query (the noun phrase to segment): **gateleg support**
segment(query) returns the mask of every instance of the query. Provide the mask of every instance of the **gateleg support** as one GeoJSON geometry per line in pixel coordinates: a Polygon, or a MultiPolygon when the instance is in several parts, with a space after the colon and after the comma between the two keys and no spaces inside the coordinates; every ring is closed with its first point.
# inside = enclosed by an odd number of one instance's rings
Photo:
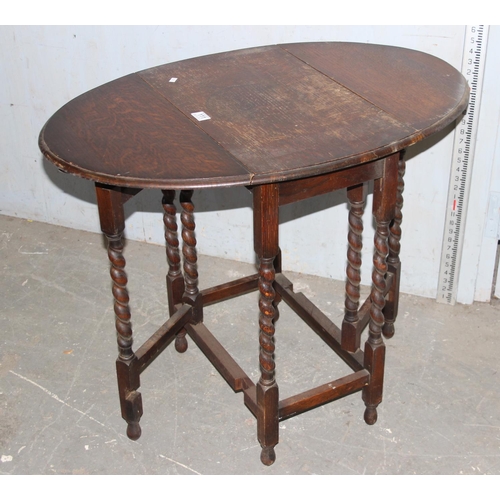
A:
{"type": "MultiPolygon", "coordinates": [[[[182,298],[185,291],[185,282],[181,267],[181,257],[179,247],[179,241],[177,219],[177,210],[175,204],[175,196],[176,194],[174,190],[162,190],[163,195],[162,200],[162,204],[164,212],[163,220],[164,224],[164,233],[166,244],[166,252],[168,267],[168,272],[166,278],[166,282],[168,302],[170,316],[176,313],[176,306],[182,303],[182,298]]],[[[176,335],[175,342],[175,348],[177,352],[182,353],[186,351],[188,347],[188,343],[186,337],[186,331],[183,327],[176,335]]]]}
{"type": "Polygon", "coordinates": [[[401,268],[400,253],[402,232],[401,228],[403,216],[402,213],[404,184],[405,164],[404,157],[405,151],[403,150],[400,154],[398,165],[398,178],[396,203],[394,217],[390,226],[389,241],[388,272],[393,273],[393,279],[392,286],[386,298],[386,304],[384,308],[384,312],[385,322],[383,328],[383,334],[385,338],[393,338],[395,331],[394,325],[398,312],[400,282],[401,268]]]}
{"type": "Polygon", "coordinates": [[[279,265],[279,243],[278,239],[279,221],[279,190],[277,185],[272,184],[253,187],[254,242],[254,248],[260,263],[259,268],[259,340],[260,348],[259,357],[260,377],[256,387],[257,413],[257,435],[261,448],[261,460],[264,465],[271,465],[276,458],[274,447],[279,443],[279,391],[275,376],[275,363],[274,359],[275,343],[274,337],[275,329],[276,310],[275,305],[276,295],[274,287],[275,275],[275,264],[279,265]]]}
{"type": "Polygon", "coordinates": [[[193,306],[192,315],[192,323],[196,324],[203,321],[203,299],[198,286],[197,253],[196,247],[197,241],[195,235],[194,205],[192,201],[193,190],[182,190],[180,196],[180,201],[182,208],[181,216],[183,245],[182,250],[183,257],[184,283],[185,281],[184,292],[182,298],[183,303],[189,304],[193,306]]]}
{"type": "Polygon", "coordinates": [[[362,396],[366,407],[364,418],[366,422],[371,425],[377,421],[377,406],[382,402],[385,355],[385,346],[382,336],[382,331],[384,323],[384,313],[386,284],[386,275],[388,270],[387,259],[389,252],[389,224],[394,217],[397,191],[399,152],[384,159],[384,174],[381,178],[374,180],[373,215],[375,219],[376,227],[374,242],[375,249],[373,258],[372,287],[370,298],[370,317],[368,329],[368,338],[365,344],[364,355],[364,365],[370,374],[370,383],[363,388],[362,396]]]}

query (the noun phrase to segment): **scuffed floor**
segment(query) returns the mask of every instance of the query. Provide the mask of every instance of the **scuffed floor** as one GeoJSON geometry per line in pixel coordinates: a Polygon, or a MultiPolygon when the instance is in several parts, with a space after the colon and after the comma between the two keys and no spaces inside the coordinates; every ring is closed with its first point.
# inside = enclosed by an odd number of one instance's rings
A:
{"type": "MultiPolygon", "coordinates": [[[[498,364],[500,357],[500,307],[499,303],[449,306],[403,294],[395,337],[387,342],[385,394],[376,425],[367,427],[362,418],[364,407],[359,393],[282,422],[276,464],[267,468],[260,463],[255,420],[243,403],[242,394],[235,394],[191,341],[187,353],[177,354],[172,345],[141,375],[141,391],[143,398],[142,436],[136,443],[127,439],[119,408],[114,363],[116,356],[113,309],[107,258],[102,236],[9,217],[0,216],[0,474],[246,474],[344,474],[500,474],[500,404],[498,364]]],[[[283,398],[349,373],[348,369],[285,305],[281,305],[276,337],[277,376],[283,398]]],[[[136,348],[165,321],[167,302],[164,286],[166,269],[165,249],[159,246],[128,242],[125,250],[136,348]]],[[[213,306],[206,313],[206,322],[222,343],[253,379],[258,379],[258,333],[257,298],[255,293],[213,306]]],[[[296,291],[304,292],[339,325],[343,309],[343,283],[286,272],[296,291]]],[[[255,272],[250,265],[201,256],[199,262],[201,288],[255,272]]]]}

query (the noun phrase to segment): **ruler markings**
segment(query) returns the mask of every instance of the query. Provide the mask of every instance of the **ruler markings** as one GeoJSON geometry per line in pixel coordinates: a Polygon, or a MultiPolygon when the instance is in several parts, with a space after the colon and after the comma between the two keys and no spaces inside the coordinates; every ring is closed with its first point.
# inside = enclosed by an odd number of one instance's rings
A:
{"type": "Polygon", "coordinates": [[[466,27],[462,66],[462,72],[470,87],[469,105],[466,114],[455,130],[454,145],[446,212],[437,297],[438,302],[453,305],[456,301],[459,270],[462,256],[464,227],[464,216],[467,212],[471,174],[478,123],[478,114],[480,101],[488,27],[484,25],[471,25],[466,27]]]}

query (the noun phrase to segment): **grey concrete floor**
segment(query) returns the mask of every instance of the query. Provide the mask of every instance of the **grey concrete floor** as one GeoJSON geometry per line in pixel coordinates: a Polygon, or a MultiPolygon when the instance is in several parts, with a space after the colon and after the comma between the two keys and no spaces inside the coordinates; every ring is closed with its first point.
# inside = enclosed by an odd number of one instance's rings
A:
{"type": "MultiPolygon", "coordinates": [[[[141,376],[141,391],[143,398],[142,437],[136,443],[127,439],[119,410],[114,363],[116,356],[113,309],[106,253],[102,236],[9,217],[0,216],[0,474],[26,474],[285,475],[415,474],[419,475],[500,474],[500,402],[498,384],[500,309],[499,303],[447,306],[431,300],[407,295],[401,297],[396,336],[387,342],[385,393],[377,424],[368,427],[363,420],[364,405],[358,393],[282,422],[276,464],[267,468],[260,463],[255,420],[243,403],[242,393],[235,394],[191,341],[189,351],[179,355],[171,345],[141,376]]],[[[282,398],[350,373],[346,366],[283,304],[276,334],[277,375],[282,398]]],[[[165,319],[167,300],[164,288],[166,267],[164,247],[128,241],[126,252],[135,346],[139,346],[165,319]]],[[[206,322],[222,343],[253,379],[258,379],[258,325],[255,293],[208,308],[206,322]]],[[[342,320],[344,283],[288,272],[296,291],[303,291],[337,323],[342,320]]],[[[255,272],[252,265],[199,256],[200,287],[209,286],[255,272]]]]}

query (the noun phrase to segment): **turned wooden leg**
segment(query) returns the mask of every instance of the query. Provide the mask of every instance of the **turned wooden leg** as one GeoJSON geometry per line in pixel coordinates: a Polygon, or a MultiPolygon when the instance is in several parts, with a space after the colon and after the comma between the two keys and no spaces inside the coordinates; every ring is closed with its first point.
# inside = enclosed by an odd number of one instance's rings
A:
{"type": "MultiPolygon", "coordinates": [[[[185,288],[184,283],[184,278],[181,268],[181,260],[179,248],[178,229],[176,216],[177,212],[174,202],[175,196],[175,191],[171,190],[162,190],[163,195],[162,202],[164,213],[163,219],[165,230],[166,250],[168,269],[168,273],[166,277],[166,282],[170,316],[176,312],[175,306],[181,303],[185,288]]],[[[188,346],[185,328],[175,335],[175,348],[178,352],[182,353],[186,351],[188,346]]]]}
{"type": "MultiPolygon", "coordinates": [[[[274,318],[273,321],[275,325],[279,318],[279,304],[282,300],[282,298],[275,290],[275,297],[273,303],[275,310],[274,318]]],[[[278,249],[278,254],[274,260],[273,264],[275,273],[281,273],[282,271],[282,258],[281,249],[278,249]]]]}
{"type": "Polygon", "coordinates": [[[132,349],[133,341],[133,334],[130,319],[129,297],[127,289],[127,276],[125,270],[125,260],[123,256],[123,234],[124,228],[123,197],[120,191],[110,189],[97,185],[96,187],[101,227],[108,240],[108,255],[110,263],[110,273],[112,281],[112,292],[114,299],[115,322],[117,335],[118,351],[118,357],[116,365],[122,417],[128,422],[127,433],[129,438],[135,440],[139,438],[141,434],[139,422],[143,412],[141,394],[136,390],[140,387],[139,370],[136,363],[137,359],[132,349]]]}
{"type": "Polygon", "coordinates": [[[370,372],[370,384],[364,387],[362,394],[366,407],[364,416],[365,422],[371,425],[377,421],[377,407],[382,400],[385,354],[385,347],[382,337],[382,330],[384,323],[384,316],[383,311],[385,303],[384,293],[386,288],[387,258],[389,251],[388,239],[389,235],[389,225],[394,216],[396,198],[398,157],[393,155],[384,161],[384,177],[375,181],[374,186],[373,212],[376,223],[376,230],[374,238],[375,252],[374,250],[372,280],[371,303],[368,338],[365,344],[364,357],[365,368],[370,372]]]}
{"type": "Polygon", "coordinates": [[[383,327],[383,333],[384,337],[389,338],[393,337],[395,330],[394,325],[398,311],[401,265],[399,256],[401,247],[400,243],[402,231],[401,232],[404,182],[405,164],[404,157],[405,151],[401,151],[398,166],[398,181],[396,205],[394,218],[390,226],[389,242],[388,270],[394,277],[392,286],[386,299],[386,304],[384,308],[385,323],[383,327]]]}
{"type": "Polygon", "coordinates": [[[350,203],[348,240],[346,293],[345,304],[345,313],[342,325],[341,344],[342,348],[350,352],[356,352],[360,346],[360,333],[357,327],[361,276],[360,272],[362,261],[362,239],[363,225],[362,218],[364,211],[364,206],[366,195],[366,185],[362,184],[347,189],[347,195],[350,203]]]}
{"type": "Polygon", "coordinates": [[[198,285],[197,257],[196,246],[194,212],[194,206],[191,200],[193,194],[193,190],[187,191],[181,191],[180,199],[182,210],[181,216],[183,245],[182,250],[184,261],[183,265],[184,273],[185,287],[182,299],[184,303],[187,303],[193,306],[193,310],[192,321],[197,324],[203,320],[203,312],[202,297],[199,292],[198,285]]]}
{"type": "Polygon", "coordinates": [[[256,186],[253,191],[254,199],[254,234],[255,250],[260,261],[259,272],[259,289],[260,293],[259,304],[259,342],[260,346],[259,363],[261,375],[256,387],[257,403],[257,435],[262,448],[261,455],[261,462],[266,465],[271,465],[276,459],[274,448],[279,442],[279,416],[278,412],[279,398],[278,386],[275,377],[275,363],[274,358],[275,344],[274,340],[276,312],[274,305],[276,298],[274,289],[275,271],[274,264],[280,261],[275,259],[279,253],[278,240],[278,188],[274,185],[256,186]]]}

